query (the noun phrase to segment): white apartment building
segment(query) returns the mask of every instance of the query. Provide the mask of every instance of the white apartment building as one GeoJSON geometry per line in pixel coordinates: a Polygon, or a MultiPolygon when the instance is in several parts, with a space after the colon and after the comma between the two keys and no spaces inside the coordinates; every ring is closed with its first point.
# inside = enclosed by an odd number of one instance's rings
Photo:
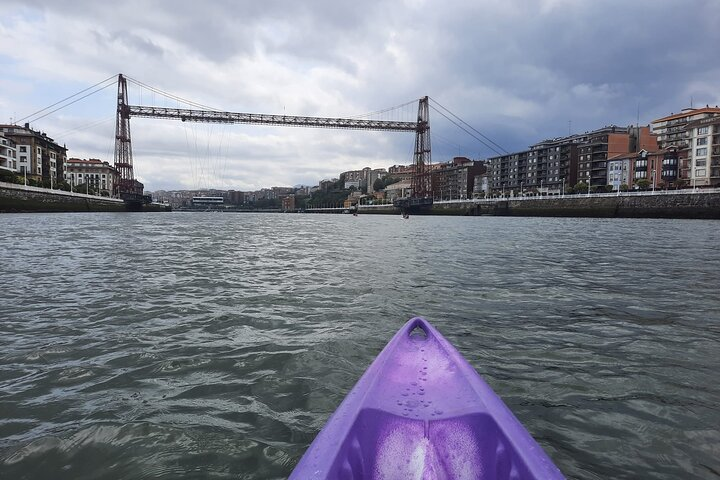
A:
{"type": "Polygon", "coordinates": [[[23,126],[4,124],[0,126],[0,133],[15,143],[17,156],[17,168],[18,173],[46,182],[51,186],[55,185],[64,178],[64,163],[66,159],[67,148],[59,145],[45,133],[33,130],[27,123],[23,126]]]}
{"type": "Polygon", "coordinates": [[[688,159],[690,170],[690,186],[695,187],[709,186],[714,187],[720,187],[720,116],[698,119],[688,124],[687,129],[689,146],[688,159]]]}
{"type": "Polygon", "coordinates": [[[623,154],[607,160],[607,184],[612,186],[614,191],[619,191],[622,185],[630,185],[631,183],[630,173],[631,167],[631,160],[629,155],[623,154]]]}
{"type": "Polygon", "coordinates": [[[70,158],[65,162],[67,167],[65,176],[65,180],[74,188],[80,187],[80,192],[85,184],[91,187],[103,195],[112,196],[115,188],[119,180],[119,174],[115,168],[106,161],[102,161],[98,159],[84,159],[70,158]]]}
{"type": "Polygon", "coordinates": [[[17,150],[15,142],[11,139],[6,138],[1,132],[0,134],[0,168],[14,172],[18,172],[17,155],[17,150]]]}
{"type": "Polygon", "coordinates": [[[703,108],[690,108],[684,109],[678,114],[674,114],[655,120],[651,123],[652,133],[658,135],[657,139],[659,148],[664,149],[670,147],[685,148],[689,148],[690,131],[685,127],[691,122],[720,115],[720,108],[707,106],[703,108]]]}

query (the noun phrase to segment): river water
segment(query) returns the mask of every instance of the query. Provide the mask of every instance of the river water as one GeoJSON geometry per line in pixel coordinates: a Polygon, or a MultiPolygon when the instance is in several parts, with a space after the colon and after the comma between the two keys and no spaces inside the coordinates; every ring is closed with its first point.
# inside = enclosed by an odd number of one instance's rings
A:
{"type": "Polygon", "coordinates": [[[394,332],[413,315],[425,316],[462,352],[519,418],[568,478],[720,478],[720,248],[720,222],[712,221],[463,217],[424,217],[323,215],[188,213],[115,214],[0,215],[0,479],[285,478],[324,423],[394,332]]]}

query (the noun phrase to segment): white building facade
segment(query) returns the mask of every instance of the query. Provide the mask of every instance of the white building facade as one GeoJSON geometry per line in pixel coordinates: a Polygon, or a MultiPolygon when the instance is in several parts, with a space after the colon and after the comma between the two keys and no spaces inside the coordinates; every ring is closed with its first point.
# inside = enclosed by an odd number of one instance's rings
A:
{"type": "Polygon", "coordinates": [[[687,129],[689,145],[688,160],[690,167],[690,187],[720,187],[720,116],[698,120],[689,124],[687,129]]]}
{"type": "Polygon", "coordinates": [[[0,132],[0,168],[14,172],[18,172],[17,155],[17,150],[15,142],[11,139],[7,138],[0,132]]]}
{"type": "Polygon", "coordinates": [[[69,158],[66,163],[66,167],[65,179],[71,186],[74,190],[80,187],[81,194],[84,186],[92,189],[104,196],[112,196],[115,188],[119,180],[119,174],[115,168],[106,161],[102,161],[98,159],[86,159],[69,158]]]}
{"type": "Polygon", "coordinates": [[[614,191],[618,191],[622,185],[630,185],[631,183],[630,173],[631,165],[631,160],[626,156],[625,158],[609,159],[607,163],[607,171],[608,185],[612,186],[614,191]]]}

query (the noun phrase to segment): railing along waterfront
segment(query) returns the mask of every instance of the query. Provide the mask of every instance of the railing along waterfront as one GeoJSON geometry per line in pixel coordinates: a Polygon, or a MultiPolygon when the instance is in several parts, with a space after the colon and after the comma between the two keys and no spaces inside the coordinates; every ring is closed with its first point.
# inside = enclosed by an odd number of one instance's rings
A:
{"type": "Polygon", "coordinates": [[[645,196],[670,195],[716,194],[720,192],[720,188],[701,188],[696,189],[666,190],[631,191],[625,192],[594,193],[562,194],[538,195],[512,196],[500,196],[488,198],[461,199],[443,200],[435,200],[434,203],[459,203],[466,202],[481,203],[483,202],[492,203],[500,201],[517,200],[521,201],[526,200],[554,200],[568,198],[599,198],[622,197],[645,196]]]}

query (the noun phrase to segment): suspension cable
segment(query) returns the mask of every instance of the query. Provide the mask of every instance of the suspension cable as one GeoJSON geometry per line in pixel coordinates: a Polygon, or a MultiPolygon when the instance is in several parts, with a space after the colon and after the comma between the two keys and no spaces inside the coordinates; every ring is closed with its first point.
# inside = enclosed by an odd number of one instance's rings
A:
{"type": "MultiPolygon", "coordinates": [[[[494,148],[493,148],[484,143],[486,142],[481,142],[496,153],[500,155],[509,153],[505,148],[501,146],[491,139],[466,122],[447,108],[440,104],[436,99],[432,98],[433,103],[437,105],[447,112],[452,116],[472,130],[493,145],[503,152],[500,152],[494,148]]],[[[443,114],[439,110],[435,109],[439,113],[447,118],[447,116],[443,114]]]]}
{"type": "Polygon", "coordinates": [[[33,119],[32,121],[36,121],[49,115],[78,101],[102,90],[116,83],[116,76],[114,75],[104,80],[63,99],[51,105],[20,119],[14,122],[18,123],[22,122],[50,109],[67,101],[77,96],[101,85],[113,79],[113,82],[70,103],[52,111],[42,116],[33,119]]]}
{"type": "Polygon", "coordinates": [[[358,119],[368,117],[375,115],[379,115],[394,110],[398,110],[417,103],[417,100],[411,100],[411,101],[398,105],[380,110],[359,115],[346,117],[349,118],[358,119]]]}
{"type": "Polygon", "coordinates": [[[481,143],[494,152],[499,155],[503,155],[503,153],[499,151],[494,147],[490,145],[482,139],[466,128],[448,116],[440,110],[430,105],[431,108],[444,117],[449,121],[469,135],[481,143]]]}
{"type": "Polygon", "coordinates": [[[176,95],[170,93],[151,86],[139,81],[132,78],[126,76],[125,78],[129,81],[143,88],[145,88],[153,92],[171,99],[185,104],[200,108],[206,110],[218,111],[222,111],[222,110],[185,99],[176,95]]]}

